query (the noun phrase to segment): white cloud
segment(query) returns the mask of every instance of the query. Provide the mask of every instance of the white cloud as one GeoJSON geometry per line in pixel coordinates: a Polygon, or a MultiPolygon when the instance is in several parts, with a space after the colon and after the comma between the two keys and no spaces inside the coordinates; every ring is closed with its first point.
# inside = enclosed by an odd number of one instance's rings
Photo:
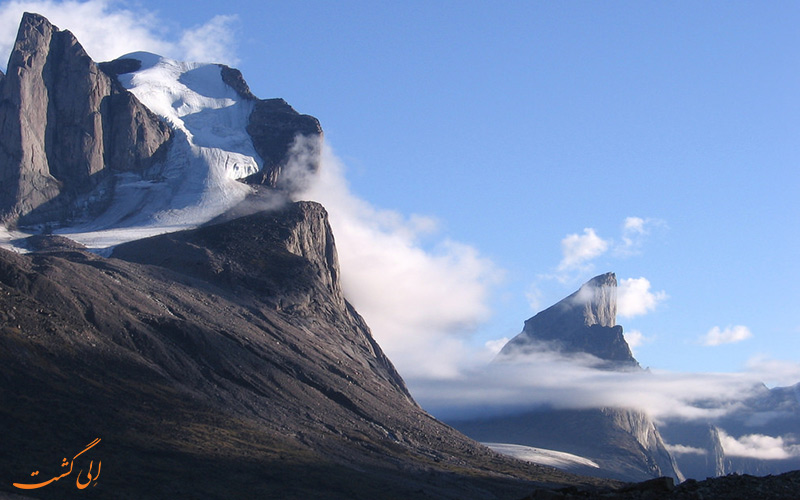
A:
{"type": "Polygon", "coordinates": [[[786,386],[796,384],[800,378],[800,364],[796,361],[778,360],[769,358],[763,355],[756,355],[747,360],[745,367],[749,372],[758,373],[759,379],[769,386],[786,386]]]}
{"type": "Polygon", "coordinates": [[[531,310],[536,311],[540,310],[542,306],[542,300],[543,294],[541,290],[535,284],[531,284],[525,294],[527,300],[531,310]]]}
{"type": "Polygon", "coordinates": [[[217,16],[204,25],[181,31],[167,28],[155,14],[144,9],[131,7],[111,0],[65,1],[41,0],[12,0],[0,4],[0,63],[4,68],[12,48],[23,11],[41,14],[60,29],[71,31],[94,60],[99,62],[113,59],[130,52],[139,51],[151,52],[181,60],[235,64],[236,60],[232,50],[234,16],[217,16]]]}
{"type": "Polygon", "coordinates": [[[701,343],[706,346],[716,346],[724,344],[737,343],[743,341],[752,337],[752,332],[745,326],[738,325],[734,326],[727,326],[724,330],[716,326],[711,329],[708,333],[701,338],[701,343]]]}
{"type": "Polygon", "coordinates": [[[623,230],[624,234],[645,234],[645,220],[639,217],[627,217],[623,224],[623,230]]]}
{"type": "Polygon", "coordinates": [[[503,337],[503,338],[491,340],[485,342],[485,347],[493,356],[498,354],[510,339],[507,337],[503,337]]]}
{"type": "Polygon", "coordinates": [[[645,277],[624,279],[618,282],[617,297],[617,313],[620,317],[627,318],[643,315],[654,310],[659,304],[668,298],[667,294],[663,291],[655,292],[650,292],[651,284],[645,277]]]}
{"type": "Polygon", "coordinates": [[[321,202],[327,209],[336,239],[342,273],[342,282],[347,298],[367,320],[377,340],[404,376],[452,377],[458,375],[461,365],[471,356],[464,342],[472,331],[491,315],[488,303],[490,290],[502,277],[501,271],[473,247],[444,238],[431,248],[423,248],[419,237],[435,228],[435,224],[430,218],[419,216],[405,217],[395,212],[378,209],[351,193],[343,174],[343,166],[327,145],[323,145],[322,166],[311,187],[302,197],[321,202]]]}
{"type": "Polygon", "coordinates": [[[775,437],[759,434],[753,434],[735,438],[720,430],[719,433],[720,439],[725,455],[730,456],[736,456],[753,458],[765,460],[777,460],[790,458],[800,456],[800,445],[794,443],[781,436],[775,437]]]}
{"type": "Polygon", "coordinates": [[[563,257],[559,265],[558,270],[563,271],[582,268],[587,262],[596,258],[607,251],[610,243],[598,236],[593,228],[585,228],[582,235],[576,233],[566,236],[561,243],[563,257]]]}

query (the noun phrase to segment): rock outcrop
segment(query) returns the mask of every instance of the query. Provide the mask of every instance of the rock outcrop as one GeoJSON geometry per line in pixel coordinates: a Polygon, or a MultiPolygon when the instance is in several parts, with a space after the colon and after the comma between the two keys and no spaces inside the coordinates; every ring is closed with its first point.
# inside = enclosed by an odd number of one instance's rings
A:
{"type": "Polygon", "coordinates": [[[590,354],[604,361],[604,366],[615,369],[622,368],[638,368],[638,363],[634,358],[624,337],[622,326],[616,325],[617,297],[617,281],[614,273],[607,273],[595,277],[580,287],[578,291],[527,320],[521,333],[508,342],[500,352],[500,359],[539,350],[554,350],[566,353],[585,353],[590,354]]]}
{"type": "Polygon", "coordinates": [[[293,191],[303,188],[304,177],[317,171],[319,167],[323,131],[319,122],[315,117],[299,113],[282,98],[259,99],[251,91],[239,70],[220,64],[222,80],[243,98],[254,102],[254,107],[246,129],[253,141],[253,145],[263,162],[263,169],[243,180],[249,184],[261,185],[293,191]],[[296,171],[286,172],[287,167],[294,167],[296,171]]]}
{"type": "MultiPolygon", "coordinates": [[[[164,196],[144,194],[144,185],[150,185],[151,192],[173,192],[180,181],[172,180],[170,186],[162,173],[171,169],[169,151],[176,133],[169,121],[157,115],[121,84],[119,76],[139,71],[142,63],[138,59],[124,58],[98,64],[94,63],[71,32],[60,30],[40,15],[25,13],[9,60],[7,74],[0,79],[0,223],[9,226],[67,226],[94,219],[112,206],[143,205],[144,201],[116,202],[123,173],[137,173],[143,181],[136,194],[145,200],[164,196]]],[[[319,166],[323,131],[317,118],[299,113],[282,99],[259,99],[253,94],[239,71],[219,64],[219,79],[243,99],[253,103],[245,130],[236,130],[252,140],[252,164],[261,165],[259,171],[240,180],[248,184],[263,186],[291,194],[304,188],[319,166]]],[[[201,168],[185,175],[210,175],[201,168]]],[[[174,155],[180,161],[187,161],[185,151],[174,155]]],[[[130,175],[121,182],[131,185],[130,175]]],[[[136,214],[120,214],[123,220],[136,214]]],[[[192,180],[201,185],[204,179],[192,180]]]]}
{"type": "Polygon", "coordinates": [[[263,161],[263,168],[258,172],[246,178],[244,182],[291,190],[302,189],[306,174],[313,174],[318,170],[321,151],[322,130],[317,119],[311,116],[298,113],[283,99],[277,98],[256,101],[247,126],[247,131],[253,139],[253,145],[263,161]],[[294,167],[294,171],[286,172],[287,167],[294,167]]]}
{"type": "Polygon", "coordinates": [[[6,76],[0,83],[0,222],[29,224],[66,220],[82,211],[95,212],[101,209],[109,194],[109,172],[145,169],[162,157],[172,133],[169,128],[91,60],[80,44],[69,31],[61,31],[42,16],[25,13],[9,61],[6,76]]]}

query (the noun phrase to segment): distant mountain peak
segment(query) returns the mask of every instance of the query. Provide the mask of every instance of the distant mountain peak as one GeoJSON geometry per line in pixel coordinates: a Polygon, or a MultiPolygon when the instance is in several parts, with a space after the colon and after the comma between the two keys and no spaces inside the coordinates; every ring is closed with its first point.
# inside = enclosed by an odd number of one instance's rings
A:
{"type": "Polygon", "coordinates": [[[616,324],[617,298],[617,280],[613,271],[597,276],[586,282],[574,293],[526,321],[522,332],[507,343],[500,352],[500,359],[538,351],[551,350],[566,353],[587,353],[607,362],[603,367],[612,368],[626,368],[639,366],[624,338],[622,327],[616,324]]]}

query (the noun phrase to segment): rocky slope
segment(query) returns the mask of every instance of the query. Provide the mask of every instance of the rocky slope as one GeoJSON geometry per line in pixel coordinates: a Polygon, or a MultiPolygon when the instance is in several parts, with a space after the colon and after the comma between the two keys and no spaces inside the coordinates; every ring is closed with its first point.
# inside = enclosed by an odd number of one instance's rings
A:
{"type": "Polygon", "coordinates": [[[413,401],[400,377],[373,339],[365,323],[341,295],[335,246],[323,207],[312,203],[296,203],[274,212],[264,212],[194,230],[164,235],[119,246],[111,259],[101,258],[58,236],[34,237],[30,244],[39,250],[24,256],[0,250],[0,424],[6,433],[0,453],[4,479],[0,491],[17,492],[10,482],[26,483],[34,469],[44,477],[55,477],[62,456],[72,456],[94,438],[103,439],[90,457],[102,461],[102,475],[94,489],[78,492],[73,481],[54,483],[41,490],[53,498],[82,494],[119,498],[510,498],[522,496],[538,483],[598,484],[592,481],[497,455],[429,416],[413,401]]]}

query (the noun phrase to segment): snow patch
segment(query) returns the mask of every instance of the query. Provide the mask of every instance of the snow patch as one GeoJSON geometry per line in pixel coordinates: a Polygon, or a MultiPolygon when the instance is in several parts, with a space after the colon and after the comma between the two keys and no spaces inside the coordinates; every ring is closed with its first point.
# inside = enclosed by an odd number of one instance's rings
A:
{"type": "Polygon", "coordinates": [[[568,453],[514,444],[502,443],[481,443],[483,444],[496,452],[533,463],[541,464],[563,469],[570,469],[584,467],[601,468],[597,463],[589,459],[568,453]]]}

